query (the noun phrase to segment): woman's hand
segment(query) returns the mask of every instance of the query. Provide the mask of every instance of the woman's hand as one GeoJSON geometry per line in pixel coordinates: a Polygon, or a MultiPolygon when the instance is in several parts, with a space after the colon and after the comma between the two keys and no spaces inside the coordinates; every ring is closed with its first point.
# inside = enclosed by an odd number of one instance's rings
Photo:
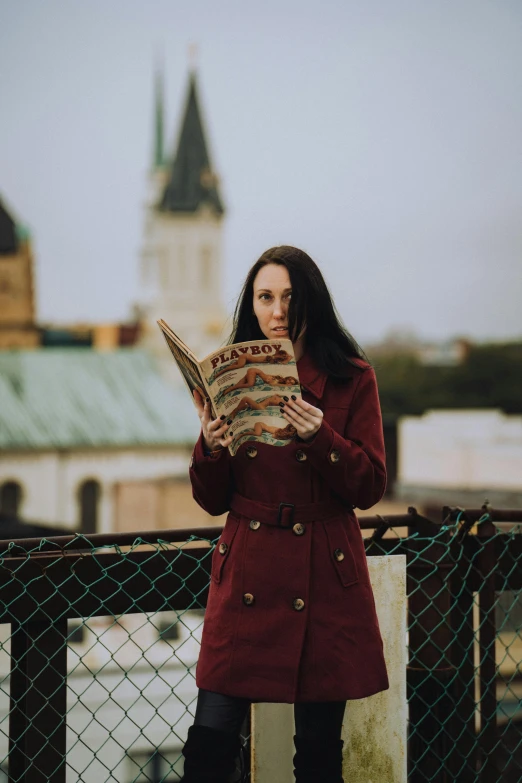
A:
{"type": "Polygon", "coordinates": [[[195,389],[193,394],[198,414],[201,422],[203,437],[206,448],[210,451],[214,451],[222,447],[227,447],[233,440],[232,436],[225,437],[226,432],[230,426],[231,420],[224,421],[225,417],[218,418],[214,420],[210,420],[210,413],[211,407],[209,398],[203,398],[202,394],[195,389]]]}
{"type": "Polygon", "coordinates": [[[311,440],[316,434],[320,428],[323,420],[323,412],[319,409],[313,406],[301,399],[297,399],[292,395],[291,399],[284,395],[284,406],[281,404],[282,413],[286,420],[296,428],[298,436],[305,441],[311,440]]]}

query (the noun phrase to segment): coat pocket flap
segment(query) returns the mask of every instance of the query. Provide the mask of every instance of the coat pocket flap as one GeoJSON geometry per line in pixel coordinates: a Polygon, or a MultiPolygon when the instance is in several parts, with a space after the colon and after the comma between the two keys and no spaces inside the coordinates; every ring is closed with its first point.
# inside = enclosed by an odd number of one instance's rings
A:
{"type": "Polygon", "coordinates": [[[215,582],[219,584],[221,578],[224,565],[230,554],[230,551],[240,523],[236,518],[229,516],[222,534],[215,547],[212,558],[212,570],[211,575],[215,582]]]}
{"type": "Polygon", "coordinates": [[[357,564],[353,552],[345,527],[345,525],[341,519],[335,519],[324,524],[329,544],[330,556],[342,585],[346,587],[358,582],[359,578],[357,564]]]}

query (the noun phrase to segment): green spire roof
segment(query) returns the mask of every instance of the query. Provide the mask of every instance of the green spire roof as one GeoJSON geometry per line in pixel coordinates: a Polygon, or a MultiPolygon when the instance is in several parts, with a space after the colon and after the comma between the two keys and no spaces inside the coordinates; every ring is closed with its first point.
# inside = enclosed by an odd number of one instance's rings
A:
{"type": "Polygon", "coordinates": [[[176,156],[170,172],[165,190],[158,206],[161,211],[170,212],[196,212],[201,205],[205,203],[213,207],[218,214],[223,214],[224,208],[218,190],[217,179],[212,169],[203,128],[197,92],[196,77],[193,72],[190,76],[188,93],[176,156]]]}
{"type": "Polygon", "coordinates": [[[154,147],[153,166],[155,169],[163,167],[165,162],[164,157],[164,94],[163,71],[158,68],[155,77],[155,106],[154,129],[154,147]]]}

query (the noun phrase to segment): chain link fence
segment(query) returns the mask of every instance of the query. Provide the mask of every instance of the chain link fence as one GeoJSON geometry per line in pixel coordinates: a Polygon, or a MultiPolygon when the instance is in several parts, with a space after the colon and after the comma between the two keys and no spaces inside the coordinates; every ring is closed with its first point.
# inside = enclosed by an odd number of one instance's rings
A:
{"type": "MultiPolygon", "coordinates": [[[[91,535],[0,543],[0,677],[0,780],[66,783],[173,783],[183,775],[181,750],[194,713],[196,696],[195,673],[209,582],[212,551],[220,528],[141,534],[91,535]]],[[[522,783],[522,560],[521,511],[484,509],[475,510],[445,509],[439,525],[409,510],[409,514],[361,518],[368,555],[401,554],[407,555],[408,623],[409,782],[457,783],[522,783]]]]}

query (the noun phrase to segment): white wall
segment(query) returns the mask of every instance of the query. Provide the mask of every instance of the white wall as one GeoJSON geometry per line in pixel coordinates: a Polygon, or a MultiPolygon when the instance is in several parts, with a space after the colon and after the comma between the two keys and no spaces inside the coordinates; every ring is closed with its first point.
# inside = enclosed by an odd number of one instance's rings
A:
{"type": "Polygon", "coordinates": [[[443,411],[430,411],[420,417],[404,417],[398,423],[398,481],[402,486],[444,487],[471,490],[485,488],[516,491],[522,491],[522,416],[508,416],[497,410],[447,410],[443,411]]]}
{"type": "Polygon", "coordinates": [[[154,479],[169,476],[187,476],[190,456],[190,449],[157,447],[159,448],[126,449],[55,452],[4,453],[0,455],[0,485],[6,481],[15,481],[22,485],[22,502],[19,512],[21,517],[27,520],[53,525],[63,525],[66,530],[73,530],[78,526],[79,518],[78,489],[85,480],[94,479],[101,484],[98,532],[111,532],[114,516],[113,506],[114,498],[113,488],[115,483],[123,481],[154,479]]]}
{"type": "MultiPolygon", "coordinates": [[[[95,617],[87,620],[84,641],[78,644],[69,641],[67,655],[67,781],[71,783],[80,779],[85,783],[101,783],[110,780],[120,783],[126,783],[137,778],[138,769],[125,754],[127,749],[131,756],[143,750],[150,754],[157,747],[173,761],[179,759],[176,767],[181,773],[183,762],[180,753],[193,718],[197,694],[195,682],[195,667],[200,647],[202,616],[188,610],[178,614],[179,639],[171,642],[160,641],[154,623],[167,616],[170,622],[176,619],[176,612],[125,615],[119,618],[95,617]]],[[[2,624],[0,628],[0,674],[6,682],[10,669],[10,625],[2,624]]],[[[0,690],[0,719],[5,727],[10,707],[8,687],[0,690]]],[[[9,750],[7,730],[0,733],[0,762],[6,764],[9,750]]]]}

